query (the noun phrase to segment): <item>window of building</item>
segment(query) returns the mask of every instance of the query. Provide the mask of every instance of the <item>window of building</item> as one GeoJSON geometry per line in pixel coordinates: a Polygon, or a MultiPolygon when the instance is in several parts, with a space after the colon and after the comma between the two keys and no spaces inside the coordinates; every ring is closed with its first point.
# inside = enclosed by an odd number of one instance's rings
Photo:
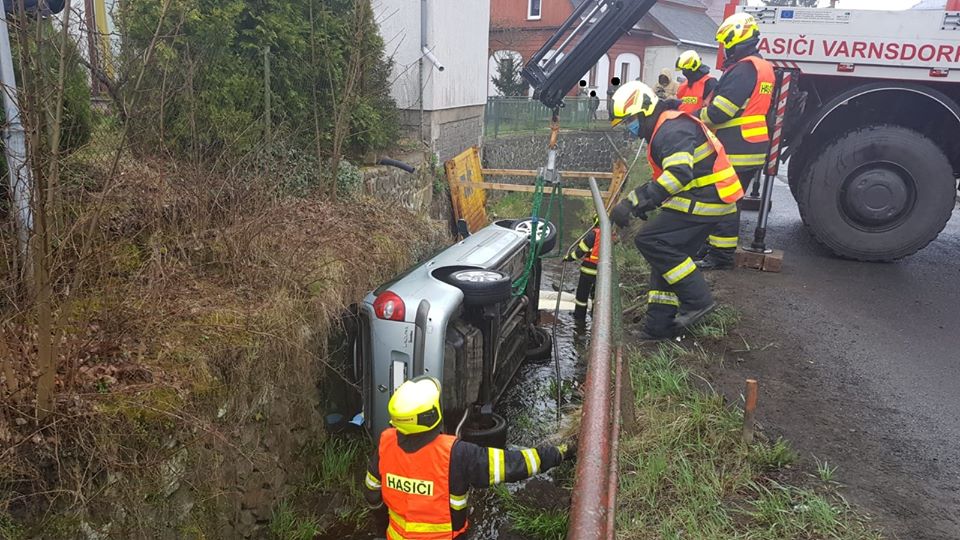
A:
{"type": "Polygon", "coordinates": [[[620,75],[620,79],[622,83],[632,80],[630,77],[630,64],[625,62],[621,64],[620,75]]]}
{"type": "Polygon", "coordinates": [[[541,19],[541,6],[542,0],[528,0],[528,20],[537,20],[541,19]]]}
{"type": "Polygon", "coordinates": [[[587,81],[588,85],[597,86],[598,84],[597,73],[598,65],[595,64],[590,70],[587,81]]]}

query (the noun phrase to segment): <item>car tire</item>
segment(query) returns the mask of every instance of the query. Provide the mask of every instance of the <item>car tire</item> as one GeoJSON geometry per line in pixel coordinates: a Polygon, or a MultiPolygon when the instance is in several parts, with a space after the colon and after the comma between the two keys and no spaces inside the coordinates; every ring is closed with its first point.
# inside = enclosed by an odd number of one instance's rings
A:
{"type": "Polygon", "coordinates": [[[505,419],[497,414],[493,413],[489,417],[488,425],[479,426],[468,421],[462,428],[460,434],[460,438],[464,440],[478,445],[482,447],[505,448],[507,439],[507,423],[505,419]]]}
{"type": "Polygon", "coordinates": [[[873,125],[841,134],[809,161],[799,187],[798,206],[811,232],[818,241],[839,256],[864,261],[891,261],[911,255],[931,242],[947,224],[955,204],[957,186],[949,160],[933,141],[916,131],[896,125],[873,125]]]}
{"type": "MultiPolygon", "coordinates": [[[[546,235],[543,239],[539,254],[545,254],[550,252],[555,248],[557,241],[557,232],[556,228],[551,222],[540,219],[538,221],[538,231],[541,231],[544,224],[546,225],[546,235]]],[[[533,227],[533,218],[517,219],[512,226],[513,230],[526,234],[529,240],[533,227]]],[[[544,234],[540,232],[541,236],[544,234]]]]}
{"type": "Polygon", "coordinates": [[[525,359],[529,361],[541,361],[550,359],[553,352],[553,343],[551,334],[546,330],[535,326],[529,337],[529,346],[526,350],[525,355],[525,359]]]}
{"type": "Polygon", "coordinates": [[[470,306],[481,306],[490,305],[502,302],[510,298],[512,294],[512,284],[511,277],[506,273],[496,270],[470,268],[452,271],[444,277],[444,281],[460,289],[464,296],[464,304],[470,306]]]}

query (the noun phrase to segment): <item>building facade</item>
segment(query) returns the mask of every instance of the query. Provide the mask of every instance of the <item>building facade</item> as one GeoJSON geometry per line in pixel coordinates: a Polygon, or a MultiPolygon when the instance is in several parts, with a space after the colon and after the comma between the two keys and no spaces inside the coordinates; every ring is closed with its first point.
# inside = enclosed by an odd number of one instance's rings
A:
{"type": "Polygon", "coordinates": [[[468,147],[480,143],[483,129],[483,115],[487,94],[487,66],[490,8],[490,0],[451,1],[447,0],[376,0],[373,4],[386,51],[394,60],[391,92],[401,112],[402,123],[408,132],[419,134],[441,161],[449,159],[468,147]]]}
{"type": "MultiPolygon", "coordinates": [[[[710,66],[716,63],[716,46],[713,40],[717,24],[707,13],[707,6],[697,0],[660,0],[635,27],[633,31],[619,39],[584,77],[588,91],[596,91],[599,96],[605,96],[612,78],[617,77],[622,81],[641,80],[651,85],[655,84],[661,68],[672,68],[678,55],[686,49],[696,49],[710,66]]],[[[495,97],[498,93],[492,81],[497,74],[498,61],[507,54],[524,63],[554,34],[582,0],[490,0],[490,28],[488,68],[488,94],[495,97]]],[[[605,108],[605,99],[600,106],[605,108]]]]}

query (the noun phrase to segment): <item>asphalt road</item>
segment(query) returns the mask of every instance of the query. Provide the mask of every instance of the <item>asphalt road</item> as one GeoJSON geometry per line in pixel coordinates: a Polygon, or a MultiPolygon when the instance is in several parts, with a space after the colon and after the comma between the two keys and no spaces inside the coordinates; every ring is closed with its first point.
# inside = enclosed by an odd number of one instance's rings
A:
{"type": "MultiPolygon", "coordinates": [[[[767,245],[786,251],[783,273],[776,274],[739,270],[715,277],[723,299],[740,307],[751,330],[752,346],[770,345],[764,352],[742,354],[728,371],[735,377],[758,376],[761,382],[760,420],[770,432],[788,437],[804,457],[839,465],[837,476],[848,498],[874,514],[892,538],[960,540],[960,209],[935,242],[915,255],[895,263],[877,264],[848,261],[834,257],[805,231],[786,184],[777,181],[767,245]]],[[[751,239],[756,216],[746,212],[742,234],[751,239]]]]}

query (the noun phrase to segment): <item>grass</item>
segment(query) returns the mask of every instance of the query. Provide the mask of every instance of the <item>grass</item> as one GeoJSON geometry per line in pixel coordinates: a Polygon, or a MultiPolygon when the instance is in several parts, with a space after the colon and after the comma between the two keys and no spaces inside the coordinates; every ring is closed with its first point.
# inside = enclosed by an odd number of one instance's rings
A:
{"type": "Polygon", "coordinates": [[[830,485],[807,487],[791,481],[796,455],[782,438],[772,442],[761,440],[747,447],[740,442],[742,412],[725,404],[721,396],[701,391],[691,382],[692,374],[683,364],[692,353],[675,344],[667,344],[655,349],[630,352],[630,370],[638,411],[639,433],[625,438],[622,443],[618,519],[618,536],[621,540],[698,538],[767,540],[822,538],[853,540],[880,538],[830,485]]]}
{"type": "Polygon", "coordinates": [[[721,305],[705,317],[702,322],[697,323],[692,330],[693,335],[697,337],[719,339],[727,336],[729,332],[740,320],[740,314],[733,306],[721,305]]]}
{"type": "Polygon", "coordinates": [[[822,482],[827,483],[833,483],[834,475],[837,470],[838,466],[831,466],[826,460],[822,461],[815,457],[814,456],[817,468],[817,475],[822,482]]]}
{"type": "Polygon", "coordinates": [[[312,540],[323,531],[316,519],[303,516],[292,507],[288,502],[284,501],[273,512],[269,526],[270,535],[278,540],[312,540]]]}
{"type": "Polygon", "coordinates": [[[514,532],[532,540],[561,540],[566,537],[569,517],[566,509],[546,508],[534,508],[523,503],[503,485],[498,485],[491,489],[500,500],[502,509],[506,512],[514,532]]]}

